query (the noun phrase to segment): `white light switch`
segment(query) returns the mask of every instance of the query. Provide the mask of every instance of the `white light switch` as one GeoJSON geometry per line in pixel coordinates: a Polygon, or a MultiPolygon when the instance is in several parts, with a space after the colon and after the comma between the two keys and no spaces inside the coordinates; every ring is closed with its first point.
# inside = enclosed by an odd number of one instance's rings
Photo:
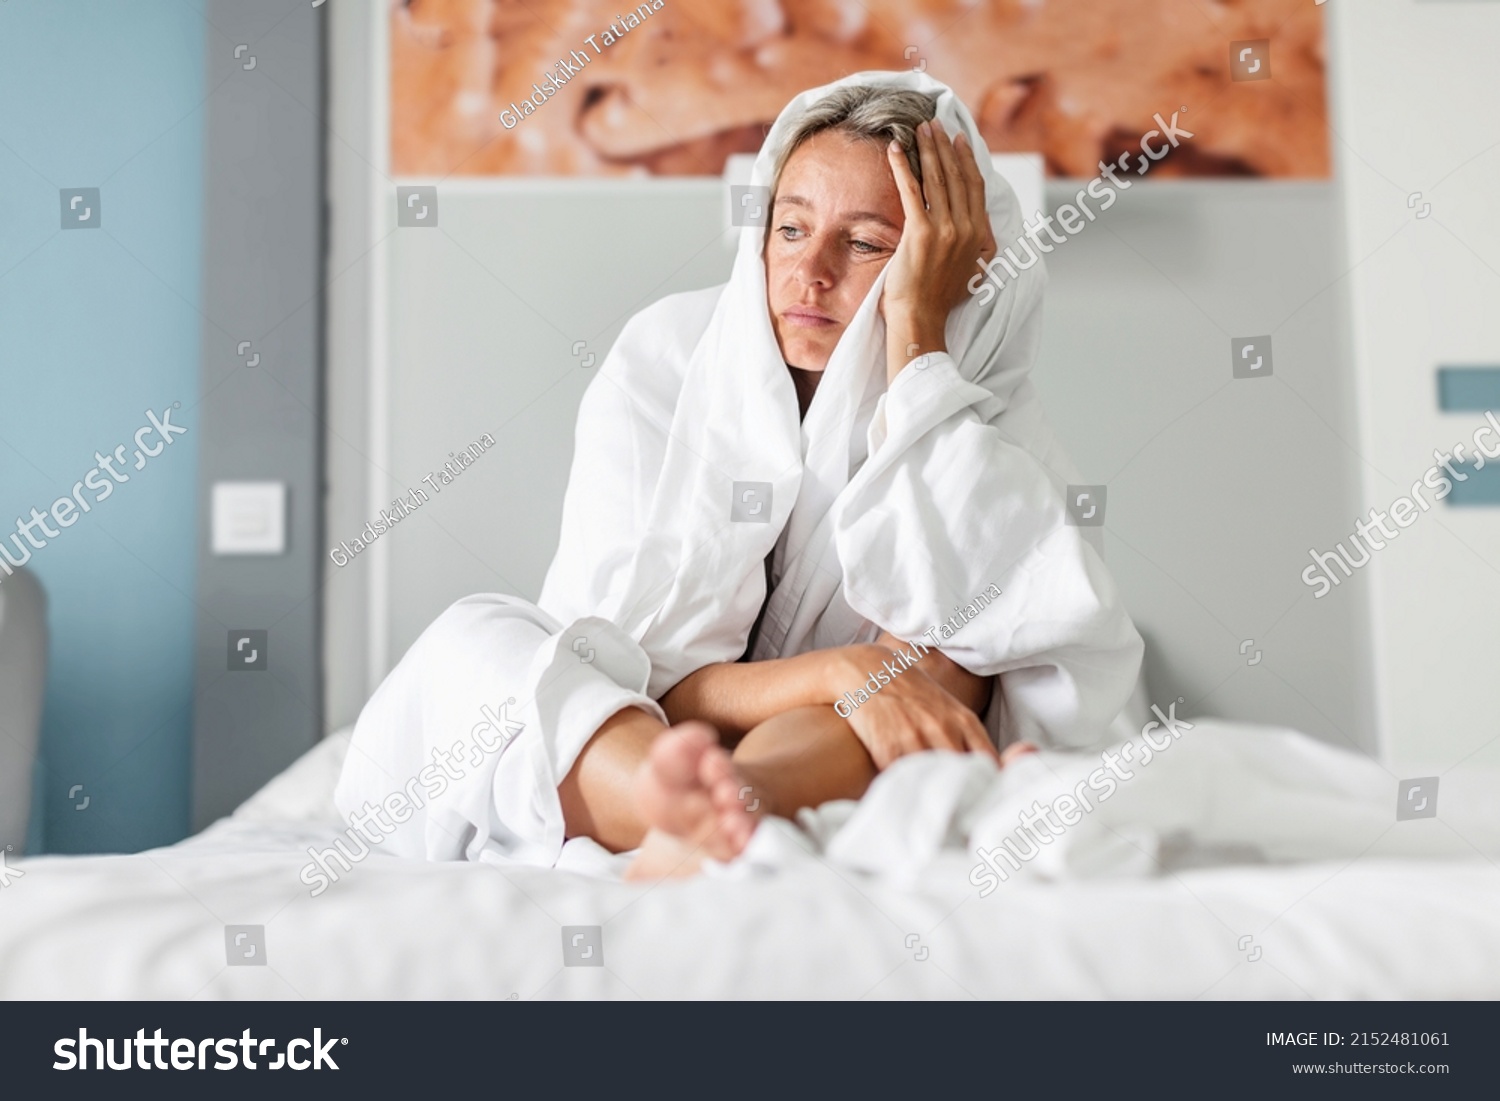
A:
{"type": "Polygon", "coordinates": [[[212,552],[217,555],[278,555],[286,552],[286,484],[281,482],[219,482],[214,484],[212,495],[212,552]]]}

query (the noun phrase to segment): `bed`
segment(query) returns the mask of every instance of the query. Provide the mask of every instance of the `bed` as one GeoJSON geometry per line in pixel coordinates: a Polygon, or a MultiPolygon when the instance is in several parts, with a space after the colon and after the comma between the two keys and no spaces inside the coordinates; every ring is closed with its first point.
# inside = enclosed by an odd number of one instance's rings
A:
{"type": "MultiPolygon", "coordinates": [[[[698,879],[638,885],[565,870],[412,861],[374,852],[316,897],[301,876],[311,847],[323,849],[344,829],[330,798],[348,738],[345,731],[322,742],[230,816],[179,844],[134,855],[35,858],[10,865],[21,872],[0,894],[0,996],[9,999],[661,999],[694,998],[875,999],[1407,999],[1500,997],[1500,867],[1496,863],[1493,774],[1444,775],[1445,820],[1396,822],[1363,852],[1287,863],[1249,864],[1243,847],[1214,844],[1149,875],[1018,875],[983,899],[971,880],[972,854],[945,849],[913,875],[872,875],[816,853],[774,869],[717,868],[698,879]]],[[[1296,778],[1265,785],[1231,776],[1199,802],[1222,824],[1237,814],[1233,789],[1252,789],[1293,844],[1299,836],[1296,778]]],[[[1199,721],[1216,744],[1268,745],[1292,733],[1199,721]]]]}

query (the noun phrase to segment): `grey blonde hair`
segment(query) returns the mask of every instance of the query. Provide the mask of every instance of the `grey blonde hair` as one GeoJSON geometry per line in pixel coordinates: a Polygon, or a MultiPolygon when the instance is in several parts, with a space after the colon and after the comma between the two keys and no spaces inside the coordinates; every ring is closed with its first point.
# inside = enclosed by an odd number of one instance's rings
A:
{"type": "Polygon", "coordinates": [[[812,106],[796,125],[777,157],[772,182],[772,194],[776,191],[781,173],[791,156],[803,143],[820,133],[835,131],[885,147],[893,140],[899,141],[917,182],[923,180],[915,132],[919,125],[936,117],[936,94],[874,85],[850,85],[838,89],[812,106]]]}

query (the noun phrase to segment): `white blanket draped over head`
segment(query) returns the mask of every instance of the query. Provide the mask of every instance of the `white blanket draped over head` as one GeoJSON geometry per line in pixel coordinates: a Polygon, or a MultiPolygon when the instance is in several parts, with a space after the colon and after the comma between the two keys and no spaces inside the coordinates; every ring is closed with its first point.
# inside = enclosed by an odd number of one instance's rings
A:
{"type": "MultiPolygon", "coordinates": [[[[973,296],[951,313],[946,330],[948,351],[914,361],[887,388],[884,325],[878,311],[883,272],[840,339],[804,419],[769,319],[762,230],[745,229],[728,284],[661,300],[630,319],[583,399],[558,551],[538,603],[561,622],[598,615],[638,642],[651,661],[648,694],[655,699],[702,665],[739,659],[766,597],[765,558],[775,549],[772,589],[752,659],[782,656],[875,638],[881,630],[918,642],[950,618],[976,616],[940,644],[946,654],[975,674],[1000,676],[986,722],[996,740],[1031,739],[1062,747],[1096,743],[1131,693],[1143,647],[1086,528],[1066,524],[1065,487],[1081,480],[1058,446],[1028,376],[1040,342],[1044,270],[1039,263],[992,296],[973,296]],[[731,519],[737,482],[769,484],[756,519],[731,519]],[[969,606],[994,584],[1002,595],[981,610],[969,606]]],[[[966,133],[984,174],[989,215],[1002,250],[1024,232],[1016,195],[996,171],[969,111],[947,87],[923,73],[870,72],[805,92],[782,111],[754,164],[752,185],[770,187],[777,152],[808,107],[845,84],[875,84],[937,94],[937,114],[951,135],[966,133]]]]}

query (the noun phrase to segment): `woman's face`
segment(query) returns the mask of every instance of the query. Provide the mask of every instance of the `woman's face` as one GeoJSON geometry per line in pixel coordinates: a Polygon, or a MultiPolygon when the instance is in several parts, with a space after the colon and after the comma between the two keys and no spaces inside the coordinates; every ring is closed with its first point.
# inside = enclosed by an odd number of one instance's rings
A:
{"type": "Polygon", "coordinates": [[[841,336],[899,242],[905,219],[900,197],[882,144],[826,130],[805,141],[785,163],[774,200],[765,257],[770,317],[783,358],[792,367],[822,372],[841,336]]]}

